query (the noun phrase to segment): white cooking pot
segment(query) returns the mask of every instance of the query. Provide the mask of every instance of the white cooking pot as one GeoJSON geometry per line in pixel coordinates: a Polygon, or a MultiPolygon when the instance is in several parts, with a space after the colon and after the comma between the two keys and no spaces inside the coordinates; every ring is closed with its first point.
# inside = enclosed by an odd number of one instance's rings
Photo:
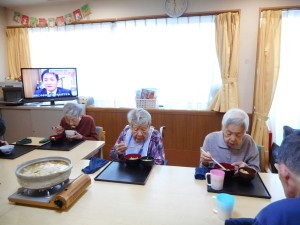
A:
{"type": "Polygon", "coordinates": [[[23,163],[18,166],[17,167],[15,173],[17,177],[17,179],[20,185],[25,188],[32,189],[43,189],[51,187],[61,183],[69,178],[71,172],[72,166],[71,160],[67,158],[63,157],[46,157],[44,158],[40,158],[28,161],[23,163]],[[29,166],[33,167],[32,164],[53,162],[53,161],[57,162],[61,162],[68,165],[62,169],[46,175],[24,175],[24,167],[26,171],[26,169],[30,168],[29,166]]]}

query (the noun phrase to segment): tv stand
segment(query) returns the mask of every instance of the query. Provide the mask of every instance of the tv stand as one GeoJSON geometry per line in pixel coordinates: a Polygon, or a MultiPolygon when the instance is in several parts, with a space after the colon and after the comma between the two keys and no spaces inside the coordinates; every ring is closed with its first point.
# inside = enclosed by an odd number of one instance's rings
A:
{"type": "MultiPolygon", "coordinates": [[[[48,137],[51,135],[55,134],[51,127],[56,126],[60,123],[62,117],[64,116],[63,111],[63,107],[56,105],[51,107],[48,101],[48,107],[41,107],[39,102],[39,105],[35,105],[32,103],[29,105],[26,104],[21,106],[0,106],[0,114],[5,121],[6,127],[13,128],[18,128],[16,129],[6,129],[5,138],[10,144],[25,137],[48,137]]],[[[82,104],[83,110],[83,114],[86,114],[85,104],[82,104]]],[[[67,102],[61,102],[64,104],[67,102]]]]}
{"type": "Polygon", "coordinates": [[[53,126],[57,126],[63,116],[63,106],[54,106],[42,107],[39,105],[35,105],[31,105],[17,106],[0,106],[0,112],[5,122],[7,127],[16,127],[19,129],[7,129],[5,133],[5,138],[10,144],[25,137],[48,137],[56,133],[52,129],[53,126]]]}
{"type": "Polygon", "coordinates": [[[64,105],[65,103],[66,102],[57,103],[56,104],[54,100],[51,100],[50,103],[51,104],[49,104],[45,102],[40,104],[40,106],[51,106],[64,105]]]}
{"type": "Polygon", "coordinates": [[[56,104],[54,100],[51,100],[50,102],[50,106],[60,105],[64,105],[65,103],[66,102],[57,103],[56,104]]]}

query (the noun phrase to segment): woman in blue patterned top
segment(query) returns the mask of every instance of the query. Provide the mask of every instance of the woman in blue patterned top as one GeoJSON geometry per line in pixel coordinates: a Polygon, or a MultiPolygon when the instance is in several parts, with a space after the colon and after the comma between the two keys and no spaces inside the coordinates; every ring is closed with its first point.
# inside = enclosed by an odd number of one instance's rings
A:
{"type": "Polygon", "coordinates": [[[164,164],[165,156],[161,133],[155,129],[151,125],[151,117],[150,113],[145,110],[140,108],[130,110],[127,115],[128,123],[123,130],[117,140],[114,146],[111,150],[110,155],[111,159],[117,161],[123,161],[125,160],[124,156],[127,154],[139,154],[143,157],[144,156],[150,156],[154,158],[156,164],[160,165],[164,164]]]}

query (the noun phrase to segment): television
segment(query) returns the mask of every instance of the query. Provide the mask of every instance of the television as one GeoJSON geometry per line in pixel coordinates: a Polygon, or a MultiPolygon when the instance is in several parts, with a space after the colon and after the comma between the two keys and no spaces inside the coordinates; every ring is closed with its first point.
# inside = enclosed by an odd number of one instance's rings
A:
{"type": "Polygon", "coordinates": [[[50,105],[55,105],[55,101],[66,101],[78,99],[77,68],[21,68],[22,90],[24,103],[33,102],[50,102],[50,105]]]}

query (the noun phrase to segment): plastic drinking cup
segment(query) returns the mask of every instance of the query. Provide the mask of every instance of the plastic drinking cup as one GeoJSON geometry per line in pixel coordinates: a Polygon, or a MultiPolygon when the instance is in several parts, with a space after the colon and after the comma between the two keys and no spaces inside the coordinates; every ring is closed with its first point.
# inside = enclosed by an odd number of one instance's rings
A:
{"type": "Polygon", "coordinates": [[[206,181],[208,186],[211,186],[212,189],[217,190],[221,190],[223,189],[223,185],[224,181],[225,173],[223,170],[217,169],[212,169],[210,172],[205,174],[206,181]],[[208,181],[208,177],[210,177],[210,184],[208,181]]]}
{"type": "Polygon", "coordinates": [[[215,196],[212,197],[215,199],[216,199],[216,203],[217,205],[213,211],[216,213],[221,220],[225,220],[231,218],[235,201],[235,199],[233,195],[228,194],[224,193],[220,193],[215,196]]]}

